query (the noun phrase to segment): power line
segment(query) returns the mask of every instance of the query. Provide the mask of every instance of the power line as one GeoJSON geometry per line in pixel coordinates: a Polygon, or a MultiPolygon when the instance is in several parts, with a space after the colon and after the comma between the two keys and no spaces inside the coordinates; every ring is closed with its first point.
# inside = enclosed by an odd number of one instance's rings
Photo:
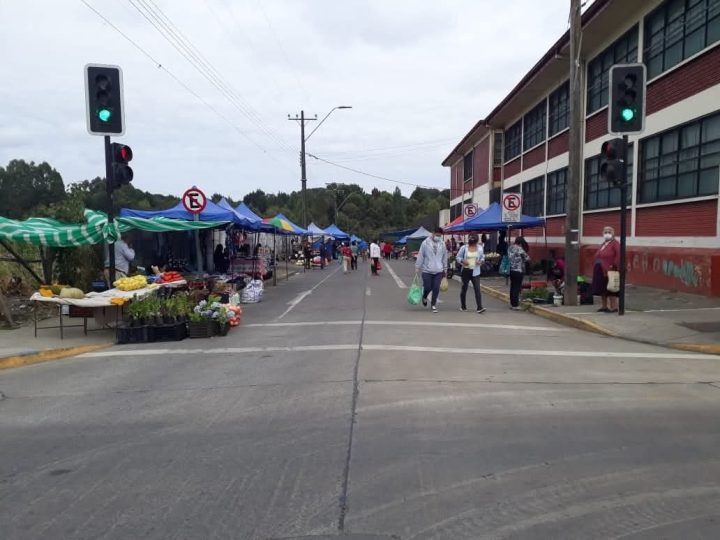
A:
{"type": "Polygon", "coordinates": [[[392,179],[369,173],[356,169],[344,166],[319,157],[309,153],[307,155],[317,160],[333,166],[366,176],[394,183],[428,189],[440,189],[438,188],[410,182],[392,179]]]}
{"type": "Polygon", "coordinates": [[[96,14],[101,19],[112,28],[149,60],[159,69],[166,73],[177,83],[202,103],[232,128],[240,135],[254,145],[261,151],[282,166],[286,167],[288,166],[280,161],[236,125],[231,122],[226,115],[221,113],[201,96],[156,59],[141,46],[90,4],[85,0],[80,0],[85,6],[96,14]]]}

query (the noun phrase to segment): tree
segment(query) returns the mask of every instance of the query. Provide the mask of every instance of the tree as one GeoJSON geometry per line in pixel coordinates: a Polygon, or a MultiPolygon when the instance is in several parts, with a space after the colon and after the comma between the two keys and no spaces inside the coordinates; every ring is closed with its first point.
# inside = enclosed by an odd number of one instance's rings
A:
{"type": "Polygon", "coordinates": [[[33,162],[26,162],[22,160],[11,160],[5,168],[0,167],[0,216],[16,219],[30,217],[29,211],[35,206],[57,203],[64,199],[65,191],[63,180],[60,174],[47,163],[43,162],[37,165],[33,162]]]}
{"type": "Polygon", "coordinates": [[[264,215],[266,212],[269,204],[267,196],[263,190],[259,189],[255,191],[247,194],[243,199],[246,205],[250,207],[253,211],[260,215],[264,215]]]}

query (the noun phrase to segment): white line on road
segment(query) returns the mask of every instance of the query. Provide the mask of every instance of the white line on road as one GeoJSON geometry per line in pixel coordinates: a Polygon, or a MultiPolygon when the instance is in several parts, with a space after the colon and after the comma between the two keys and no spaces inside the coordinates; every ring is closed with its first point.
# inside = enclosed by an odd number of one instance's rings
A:
{"type": "Polygon", "coordinates": [[[370,287],[366,287],[366,296],[371,296],[371,289],[370,287]]]}
{"type": "Polygon", "coordinates": [[[403,282],[395,272],[387,261],[383,261],[383,263],[382,263],[387,269],[391,276],[394,280],[398,286],[398,287],[402,289],[406,289],[407,285],[403,282]]]}
{"type": "MultiPolygon", "coordinates": [[[[516,330],[558,332],[565,332],[571,329],[559,327],[558,328],[538,326],[528,326],[488,323],[459,323],[423,321],[371,320],[364,322],[365,325],[388,326],[409,326],[432,327],[473,328],[482,328],[516,330]]],[[[359,325],[363,323],[359,320],[349,320],[345,321],[317,321],[295,322],[256,323],[243,325],[243,327],[255,328],[266,327],[297,327],[359,325]]]]}
{"type": "Polygon", "coordinates": [[[289,302],[289,306],[286,311],[281,314],[276,320],[279,321],[300,303],[303,299],[309,295],[321,285],[341,269],[339,267],[334,271],[332,272],[322,280],[309,290],[304,292],[297,295],[295,299],[289,302]]]}
{"type": "MultiPolygon", "coordinates": [[[[394,351],[441,354],[515,356],[525,357],[531,359],[538,356],[569,357],[617,358],[699,360],[714,360],[713,355],[698,354],[589,351],[516,349],[496,349],[441,347],[407,346],[375,344],[362,344],[362,350],[369,351],[394,351]]],[[[337,344],[333,345],[318,345],[283,347],[248,347],[204,349],[200,348],[190,349],[120,349],[111,351],[86,353],[78,356],[80,358],[99,358],[129,356],[147,356],[214,355],[225,355],[251,353],[280,352],[354,351],[358,350],[358,344],[337,344]]]]}

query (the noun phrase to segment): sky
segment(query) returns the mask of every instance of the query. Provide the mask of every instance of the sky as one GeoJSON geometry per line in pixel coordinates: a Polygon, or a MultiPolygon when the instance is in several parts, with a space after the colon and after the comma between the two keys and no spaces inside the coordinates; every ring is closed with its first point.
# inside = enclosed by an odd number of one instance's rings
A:
{"type": "Polygon", "coordinates": [[[391,191],[398,185],[407,196],[415,186],[449,188],[449,171],[440,164],[469,129],[504,97],[568,27],[569,0],[248,0],[0,0],[0,52],[0,166],[15,158],[50,163],[68,183],[104,175],[103,138],[87,134],[83,72],[86,63],[115,64],[123,69],[126,134],[117,140],[133,147],[134,187],[153,192],[178,195],[192,185],[238,199],[257,188],[270,192],[299,190],[300,125],[287,117],[304,112],[319,121],[307,123],[306,136],[333,107],[347,105],[353,109],[334,111],[307,142],[307,153],[342,166],[389,179],[381,180],[307,157],[308,187],[323,187],[327,182],[356,183],[364,187],[391,191]]]}

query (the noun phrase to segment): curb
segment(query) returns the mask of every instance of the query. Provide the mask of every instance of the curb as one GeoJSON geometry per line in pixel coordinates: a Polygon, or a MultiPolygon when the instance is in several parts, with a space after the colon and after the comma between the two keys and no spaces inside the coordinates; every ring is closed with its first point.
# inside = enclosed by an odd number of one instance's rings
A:
{"type": "Polygon", "coordinates": [[[684,343],[667,343],[666,346],[674,349],[692,352],[696,352],[714,355],[720,355],[720,344],[711,344],[713,343],[706,344],[684,343]]]}
{"type": "Polygon", "coordinates": [[[72,347],[48,350],[46,351],[34,351],[27,354],[18,355],[0,358],[0,370],[14,368],[56,360],[104,349],[112,346],[112,342],[107,344],[72,347]]]}

